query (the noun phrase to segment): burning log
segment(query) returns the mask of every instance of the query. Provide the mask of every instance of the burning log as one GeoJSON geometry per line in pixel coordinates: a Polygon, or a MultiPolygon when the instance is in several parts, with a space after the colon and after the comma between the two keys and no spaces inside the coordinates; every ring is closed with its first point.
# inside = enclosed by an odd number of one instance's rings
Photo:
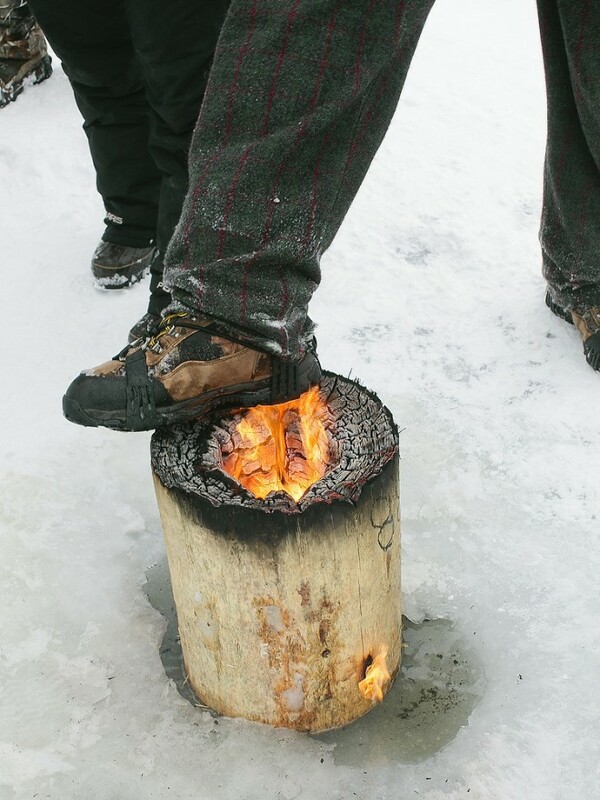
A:
{"type": "Polygon", "coordinates": [[[399,667],[401,652],[400,632],[399,465],[397,429],[390,414],[375,395],[350,380],[326,373],[320,386],[296,402],[274,407],[245,410],[229,416],[156,431],[152,440],[152,463],[173,588],[186,673],[196,696],[219,713],[312,732],[343,726],[367,712],[386,692],[399,667]]]}

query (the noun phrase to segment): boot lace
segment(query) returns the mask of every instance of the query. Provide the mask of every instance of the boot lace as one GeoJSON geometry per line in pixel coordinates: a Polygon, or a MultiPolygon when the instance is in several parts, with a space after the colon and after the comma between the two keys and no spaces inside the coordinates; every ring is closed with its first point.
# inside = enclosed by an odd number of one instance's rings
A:
{"type": "Polygon", "coordinates": [[[183,311],[180,311],[169,314],[163,318],[159,325],[159,330],[142,346],[159,353],[161,348],[160,340],[163,336],[168,335],[173,332],[174,329],[177,325],[177,320],[187,316],[187,312],[183,311]]]}

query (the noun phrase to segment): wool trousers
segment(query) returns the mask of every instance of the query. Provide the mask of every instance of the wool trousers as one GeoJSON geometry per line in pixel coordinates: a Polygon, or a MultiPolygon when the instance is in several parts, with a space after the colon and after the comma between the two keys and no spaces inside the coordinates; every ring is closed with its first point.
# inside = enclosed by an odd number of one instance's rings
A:
{"type": "MultiPolygon", "coordinates": [[[[307,305],[320,280],[320,258],[335,236],[393,116],[417,43],[434,0],[232,0],[217,47],[202,109],[190,147],[190,184],[179,223],[166,254],[165,282],[178,302],[215,318],[228,330],[271,352],[292,359],[301,355],[311,331],[307,305]]],[[[545,274],[555,299],[567,309],[589,300],[600,302],[600,129],[600,46],[600,5],[587,0],[538,0],[548,88],[548,136],[541,235],[545,274]]]]}
{"type": "Polygon", "coordinates": [[[537,0],[545,67],[548,111],[548,131],[544,172],[544,191],[540,238],[543,260],[543,272],[553,299],[565,309],[582,309],[600,305],[600,5],[590,0],[537,0]]]}
{"type": "MultiPolygon", "coordinates": [[[[140,248],[156,242],[160,253],[164,253],[180,215],[188,184],[187,160],[190,140],[199,112],[217,39],[227,10],[228,0],[174,0],[168,3],[158,0],[30,0],[29,4],[71,82],[77,104],[82,115],[97,178],[97,186],[107,211],[103,240],[140,248]]],[[[161,264],[158,260],[159,272],[153,276],[153,290],[160,279],[161,264]]]]}

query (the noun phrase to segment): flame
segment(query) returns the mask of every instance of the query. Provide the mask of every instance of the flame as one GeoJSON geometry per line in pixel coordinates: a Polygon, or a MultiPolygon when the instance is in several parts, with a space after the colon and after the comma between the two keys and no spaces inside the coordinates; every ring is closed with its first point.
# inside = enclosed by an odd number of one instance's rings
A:
{"type": "Polygon", "coordinates": [[[367,668],[364,679],[359,682],[358,687],[360,692],[363,697],[372,701],[373,703],[382,701],[384,696],[384,690],[389,684],[391,677],[386,665],[387,649],[385,646],[367,668]]]}
{"type": "Polygon", "coordinates": [[[233,438],[234,450],[223,458],[223,469],[261,500],[265,498],[272,492],[285,491],[297,502],[313,484],[323,477],[329,465],[329,440],[324,422],[327,411],[327,407],[320,394],[318,387],[314,387],[295,400],[272,406],[257,406],[247,410],[237,425],[233,438]]]}

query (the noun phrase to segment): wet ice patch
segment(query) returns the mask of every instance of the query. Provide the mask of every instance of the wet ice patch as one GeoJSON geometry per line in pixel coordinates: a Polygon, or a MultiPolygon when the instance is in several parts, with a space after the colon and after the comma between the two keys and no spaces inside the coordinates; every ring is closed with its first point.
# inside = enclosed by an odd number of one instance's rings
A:
{"type": "Polygon", "coordinates": [[[450,620],[442,619],[426,620],[419,624],[412,623],[405,618],[403,655],[400,672],[382,702],[363,717],[345,728],[317,735],[318,740],[335,745],[334,762],[340,765],[370,767],[419,762],[431,757],[451,742],[468,722],[469,717],[484,691],[483,675],[475,650],[455,628],[450,620]]]}

